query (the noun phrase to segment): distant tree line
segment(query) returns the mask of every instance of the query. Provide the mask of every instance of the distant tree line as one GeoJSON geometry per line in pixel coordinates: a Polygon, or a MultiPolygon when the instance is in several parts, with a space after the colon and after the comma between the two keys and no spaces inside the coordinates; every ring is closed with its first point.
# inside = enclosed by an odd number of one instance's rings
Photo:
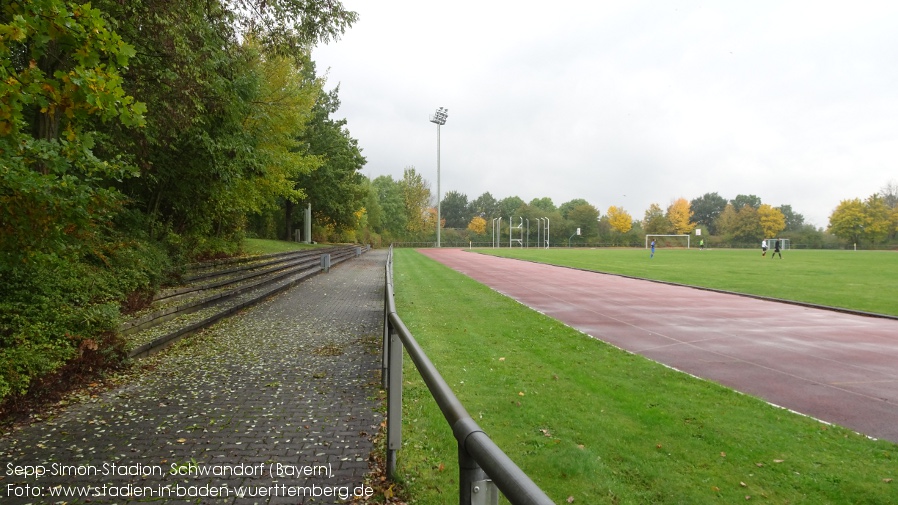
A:
{"type": "MultiPolygon", "coordinates": [[[[897,185],[891,183],[865,201],[855,200],[843,201],[832,214],[826,231],[805,222],[804,217],[787,204],[776,206],[764,203],[757,195],[743,194],[727,199],[714,192],[689,200],[677,197],[666,208],[653,202],[640,220],[634,219],[625,208],[613,205],[603,211],[583,199],[575,199],[557,206],[547,196],[526,202],[515,195],[497,200],[489,191],[470,201],[466,194],[452,190],[444,195],[440,205],[442,242],[491,244],[497,225],[504,245],[508,245],[510,225],[515,238],[521,236],[520,226],[529,231],[533,246],[548,218],[550,242],[556,245],[642,246],[646,234],[695,234],[699,229],[708,246],[727,247],[757,247],[764,238],[789,238],[793,247],[816,248],[847,247],[859,243],[866,247],[881,247],[895,241],[898,226],[897,185]]],[[[436,241],[436,211],[428,183],[411,167],[407,167],[403,180],[395,181],[389,176],[382,176],[372,181],[373,191],[365,208],[371,215],[367,222],[369,236],[388,242],[420,242],[436,241]]]]}

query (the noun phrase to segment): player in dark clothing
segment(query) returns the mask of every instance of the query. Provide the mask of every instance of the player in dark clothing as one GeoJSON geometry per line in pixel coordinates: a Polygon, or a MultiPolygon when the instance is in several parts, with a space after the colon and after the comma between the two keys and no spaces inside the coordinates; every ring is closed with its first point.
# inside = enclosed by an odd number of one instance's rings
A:
{"type": "Polygon", "coordinates": [[[775,240],[774,243],[774,250],[771,256],[771,258],[772,258],[778,254],[781,260],[782,258],[780,246],[780,240],[775,240]]]}

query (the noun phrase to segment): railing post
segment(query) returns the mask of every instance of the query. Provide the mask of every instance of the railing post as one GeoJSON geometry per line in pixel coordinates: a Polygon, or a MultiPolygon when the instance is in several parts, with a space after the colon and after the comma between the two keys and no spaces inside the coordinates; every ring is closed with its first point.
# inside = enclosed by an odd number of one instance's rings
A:
{"type": "Polygon", "coordinates": [[[481,467],[467,452],[460,442],[458,448],[459,474],[459,505],[498,505],[498,490],[481,467]]]}
{"type": "Polygon", "coordinates": [[[389,265],[385,270],[384,308],[383,314],[384,318],[383,328],[382,349],[382,368],[381,377],[382,389],[386,390],[389,385],[388,379],[389,371],[389,355],[390,333],[389,313],[390,303],[389,297],[391,292],[390,285],[392,281],[391,276],[392,274],[389,265]]]}
{"type": "Polygon", "coordinates": [[[386,469],[387,477],[392,480],[395,476],[396,462],[396,453],[401,447],[402,397],[402,373],[403,345],[399,336],[390,323],[389,328],[389,355],[388,374],[389,378],[387,404],[387,446],[386,469]]]}

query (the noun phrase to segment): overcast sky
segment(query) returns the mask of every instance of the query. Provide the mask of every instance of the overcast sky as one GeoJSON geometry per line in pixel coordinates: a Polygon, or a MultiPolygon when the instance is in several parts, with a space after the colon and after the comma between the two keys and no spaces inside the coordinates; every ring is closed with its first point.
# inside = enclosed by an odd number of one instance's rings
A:
{"type": "Polygon", "coordinates": [[[676,198],[692,199],[713,191],[730,200],[739,194],[754,194],[773,207],[788,203],[811,224],[826,228],[829,215],[842,199],[870,197],[898,175],[898,1],[578,1],[556,0],[552,2],[465,0],[437,3],[407,0],[343,0],[346,7],[359,13],[361,19],[339,40],[312,52],[320,73],[327,72],[328,89],[339,85],[342,106],[338,112],[367,159],[364,175],[402,177],[403,169],[412,165],[437,190],[437,126],[428,120],[439,106],[449,108],[448,121],[441,129],[441,194],[456,190],[473,200],[488,190],[494,197],[551,198],[556,205],[583,197],[604,215],[610,205],[622,206],[637,220],[653,202],[665,209],[676,198]]]}

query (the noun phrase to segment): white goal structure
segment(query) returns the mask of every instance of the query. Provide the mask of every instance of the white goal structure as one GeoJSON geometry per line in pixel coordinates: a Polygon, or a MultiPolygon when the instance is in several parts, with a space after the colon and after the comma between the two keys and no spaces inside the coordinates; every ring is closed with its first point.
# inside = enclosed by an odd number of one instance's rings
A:
{"type": "Polygon", "coordinates": [[[772,238],[767,240],[768,248],[771,252],[774,248],[776,240],[780,242],[780,250],[790,250],[790,239],[786,238],[772,238]]]}
{"type": "Polygon", "coordinates": [[[689,250],[690,246],[690,235],[686,234],[647,234],[645,237],[645,246],[646,250],[650,247],[650,243],[653,238],[657,238],[656,243],[656,247],[664,247],[668,248],[673,247],[684,247],[689,250]]]}

